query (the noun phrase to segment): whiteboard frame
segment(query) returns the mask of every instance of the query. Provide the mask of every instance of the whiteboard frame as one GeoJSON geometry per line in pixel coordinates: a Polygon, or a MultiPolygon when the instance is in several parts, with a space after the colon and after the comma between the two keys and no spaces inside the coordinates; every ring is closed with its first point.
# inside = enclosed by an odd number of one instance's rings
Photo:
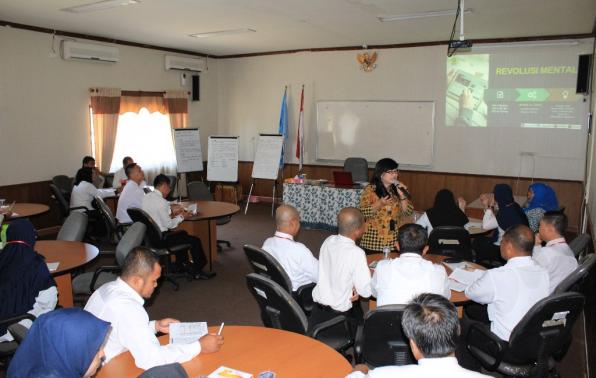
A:
{"type": "MultiPolygon", "coordinates": [[[[399,163],[400,167],[415,168],[422,168],[429,169],[433,167],[435,155],[436,122],[436,100],[398,100],[394,99],[372,100],[358,99],[360,100],[328,100],[320,99],[315,102],[316,114],[316,136],[318,136],[319,128],[319,121],[320,117],[319,112],[319,103],[326,102],[333,102],[337,103],[342,102],[365,103],[391,102],[398,103],[428,103],[432,104],[432,116],[431,133],[433,138],[431,151],[430,164],[415,164],[399,163]]],[[[330,165],[343,164],[344,161],[340,160],[319,158],[319,147],[318,142],[315,142],[315,161],[317,162],[326,163],[330,165]]],[[[367,159],[369,167],[374,167],[376,163],[367,159]]]]}

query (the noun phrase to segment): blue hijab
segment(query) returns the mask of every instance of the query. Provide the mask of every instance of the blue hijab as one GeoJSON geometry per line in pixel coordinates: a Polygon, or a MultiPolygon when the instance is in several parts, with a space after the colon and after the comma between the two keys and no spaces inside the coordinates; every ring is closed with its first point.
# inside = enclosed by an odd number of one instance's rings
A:
{"type": "MultiPolygon", "coordinates": [[[[34,251],[36,232],[31,222],[25,218],[11,222],[7,230],[7,244],[0,253],[0,320],[24,314],[31,310],[40,291],[45,290],[56,285],[48,269],[44,258],[34,251]]],[[[0,335],[6,334],[6,327],[0,327],[0,335]]]]}
{"type": "Polygon", "coordinates": [[[499,209],[496,215],[497,221],[500,228],[505,231],[511,227],[521,224],[528,226],[528,220],[520,206],[515,202],[512,190],[510,186],[506,184],[496,184],[493,191],[495,201],[497,202],[499,209]]]}
{"type": "Polygon", "coordinates": [[[528,211],[537,208],[541,208],[546,211],[550,211],[557,210],[559,207],[556,195],[554,191],[551,187],[546,184],[542,183],[535,183],[529,186],[529,190],[533,191],[533,196],[531,201],[529,201],[524,211],[528,211]]]}
{"type": "Polygon", "coordinates": [[[39,317],[33,324],[22,344],[18,348],[9,366],[7,378],[44,377],[81,378],[87,371],[97,353],[104,342],[111,328],[110,323],[101,320],[85,310],[78,308],[69,308],[50,312],[39,317]]]}

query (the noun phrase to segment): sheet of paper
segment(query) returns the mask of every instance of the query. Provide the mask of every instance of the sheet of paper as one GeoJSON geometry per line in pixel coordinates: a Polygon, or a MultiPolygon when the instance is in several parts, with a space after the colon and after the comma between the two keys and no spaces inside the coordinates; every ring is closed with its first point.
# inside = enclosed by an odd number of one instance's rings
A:
{"type": "Polygon", "coordinates": [[[467,230],[474,228],[478,228],[481,229],[482,227],[482,222],[471,222],[473,221],[469,222],[463,227],[467,230]]]}
{"type": "Polygon", "coordinates": [[[470,263],[465,261],[461,261],[461,262],[454,263],[450,263],[442,262],[443,265],[447,266],[452,270],[450,271],[454,271],[457,269],[465,269],[470,263]]]}
{"type": "Polygon", "coordinates": [[[59,263],[60,262],[53,262],[49,263],[46,263],[49,271],[52,272],[56,271],[58,269],[59,263]]]}
{"type": "Polygon", "coordinates": [[[201,337],[208,333],[207,324],[206,322],[182,322],[178,323],[171,323],[169,326],[170,344],[188,344],[197,341],[201,337]]]}
{"type": "Polygon", "coordinates": [[[472,271],[469,271],[459,268],[453,271],[449,277],[450,279],[458,282],[467,286],[471,285],[475,281],[481,277],[485,272],[485,271],[477,269],[472,271]]]}
{"type": "Polygon", "coordinates": [[[253,376],[252,374],[244,372],[238,370],[223,366],[220,366],[220,367],[211,373],[208,377],[209,378],[252,378],[253,376]]]}
{"type": "Polygon", "coordinates": [[[451,279],[449,279],[449,289],[458,292],[464,292],[467,287],[467,285],[461,283],[451,279]]]}

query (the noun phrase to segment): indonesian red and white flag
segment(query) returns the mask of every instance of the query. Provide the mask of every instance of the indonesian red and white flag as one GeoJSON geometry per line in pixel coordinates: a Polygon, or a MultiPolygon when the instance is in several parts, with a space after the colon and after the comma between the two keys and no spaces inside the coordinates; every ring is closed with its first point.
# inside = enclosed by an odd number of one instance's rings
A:
{"type": "Polygon", "coordinates": [[[299,160],[299,171],[302,170],[304,154],[304,86],[303,84],[301,95],[299,116],[298,127],[297,131],[296,152],[296,156],[299,160]]]}

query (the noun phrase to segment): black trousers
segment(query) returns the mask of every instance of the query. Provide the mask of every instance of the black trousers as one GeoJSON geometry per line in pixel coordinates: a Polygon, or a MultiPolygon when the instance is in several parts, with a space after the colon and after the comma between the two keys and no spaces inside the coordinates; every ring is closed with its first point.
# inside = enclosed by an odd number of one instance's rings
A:
{"type": "MultiPolygon", "coordinates": [[[[337,311],[330,307],[315,302],[309,318],[309,331],[311,331],[313,327],[320,323],[327,321],[339,315],[345,315],[348,321],[348,326],[351,338],[354,339],[356,332],[357,326],[363,323],[363,312],[360,300],[358,300],[352,303],[352,308],[344,312],[337,311]]],[[[343,327],[343,325],[339,325],[339,326],[331,328],[335,330],[343,327]]]]}
{"type": "MultiPolygon", "coordinates": [[[[189,244],[191,247],[190,251],[193,262],[193,266],[197,271],[197,272],[203,269],[207,262],[205,254],[202,247],[201,241],[199,238],[189,235],[184,231],[179,231],[166,236],[164,242],[164,246],[168,248],[183,244],[189,244]]],[[[176,260],[181,263],[188,262],[188,256],[186,251],[181,251],[176,253],[176,260]]]]}

